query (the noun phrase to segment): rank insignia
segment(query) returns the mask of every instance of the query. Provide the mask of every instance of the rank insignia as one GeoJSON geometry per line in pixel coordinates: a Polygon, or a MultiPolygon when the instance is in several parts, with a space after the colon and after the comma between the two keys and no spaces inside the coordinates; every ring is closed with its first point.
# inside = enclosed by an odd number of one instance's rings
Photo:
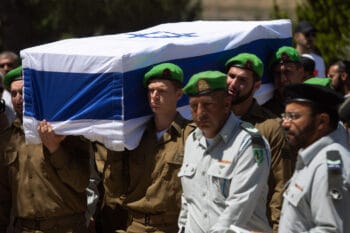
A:
{"type": "Polygon", "coordinates": [[[210,89],[210,88],[209,84],[204,80],[202,79],[198,81],[197,84],[197,91],[200,92],[205,91],[210,89]]]}
{"type": "Polygon", "coordinates": [[[265,155],[264,151],[265,152],[263,148],[253,148],[254,156],[255,160],[258,165],[262,164],[262,163],[264,159],[264,153],[265,155]]]}

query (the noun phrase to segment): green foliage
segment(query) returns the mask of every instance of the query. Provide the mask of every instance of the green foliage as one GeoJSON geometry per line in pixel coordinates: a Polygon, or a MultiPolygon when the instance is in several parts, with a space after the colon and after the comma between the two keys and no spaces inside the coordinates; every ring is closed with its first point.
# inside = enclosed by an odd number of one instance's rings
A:
{"type": "Polygon", "coordinates": [[[320,51],[326,63],[327,64],[336,59],[349,59],[348,49],[349,49],[350,28],[349,24],[350,20],[350,1],[338,0],[306,0],[298,4],[297,9],[297,16],[299,20],[307,20],[314,24],[318,31],[317,36],[316,45],[320,51]]]}
{"type": "Polygon", "coordinates": [[[289,18],[288,14],[287,12],[280,9],[279,5],[278,5],[276,0],[273,0],[273,10],[270,15],[271,18],[274,19],[285,19],[289,18]]]}
{"type": "Polygon", "coordinates": [[[180,21],[196,20],[201,10],[201,0],[149,0],[145,1],[135,0],[1,0],[0,9],[0,50],[6,49],[18,52],[21,49],[31,46],[50,42],[65,38],[76,37],[81,37],[106,34],[113,34],[122,32],[133,31],[156,25],[162,23],[180,21]]]}

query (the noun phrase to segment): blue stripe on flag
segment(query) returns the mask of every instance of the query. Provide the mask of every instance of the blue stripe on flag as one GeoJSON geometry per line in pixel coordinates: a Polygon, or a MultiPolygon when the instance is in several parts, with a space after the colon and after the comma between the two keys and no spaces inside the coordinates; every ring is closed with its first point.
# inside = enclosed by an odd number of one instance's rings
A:
{"type": "MultiPolygon", "coordinates": [[[[146,88],[143,87],[142,82],[143,76],[151,67],[151,66],[123,73],[106,73],[96,74],[40,71],[24,68],[24,80],[26,89],[24,93],[25,105],[25,111],[23,115],[33,117],[38,120],[45,119],[49,121],[61,121],[85,119],[102,120],[127,120],[147,115],[151,113],[148,105],[146,88]],[[123,98],[125,108],[123,113],[123,98]]],[[[184,85],[193,74],[205,70],[219,70],[226,72],[224,65],[229,58],[241,52],[250,52],[255,54],[262,59],[265,65],[264,75],[262,79],[263,83],[270,83],[268,76],[268,62],[275,51],[280,47],[284,45],[291,45],[291,38],[285,39],[261,39],[238,47],[234,49],[206,55],[168,61],[173,62],[183,68],[185,77],[184,85]]],[[[179,102],[179,107],[188,103],[188,99],[184,96],[179,102]]]]}
{"type": "Polygon", "coordinates": [[[122,83],[123,81],[121,73],[112,73],[92,74],[37,71],[29,69],[24,69],[25,95],[25,115],[33,117],[39,120],[44,119],[51,121],[61,121],[85,119],[122,120],[122,83]]]}

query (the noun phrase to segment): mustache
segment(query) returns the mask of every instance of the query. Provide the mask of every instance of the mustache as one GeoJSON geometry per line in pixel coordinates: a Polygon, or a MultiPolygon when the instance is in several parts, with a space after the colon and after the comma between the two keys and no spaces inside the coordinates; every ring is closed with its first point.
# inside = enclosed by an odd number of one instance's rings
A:
{"type": "Polygon", "coordinates": [[[199,122],[207,120],[208,118],[207,114],[201,114],[200,116],[194,117],[193,118],[194,121],[199,122]]]}

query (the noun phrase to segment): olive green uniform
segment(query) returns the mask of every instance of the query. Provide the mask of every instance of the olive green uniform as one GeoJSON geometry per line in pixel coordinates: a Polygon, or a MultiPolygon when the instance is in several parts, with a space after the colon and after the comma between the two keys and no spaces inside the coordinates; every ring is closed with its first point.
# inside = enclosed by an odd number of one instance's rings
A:
{"type": "Polygon", "coordinates": [[[139,146],[135,150],[120,152],[108,151],[107,160],[105,167],[105,177],[104,181],[105,191],[105,203],[113,208],[118,204],[125,207],[128,211],[130,216],[130,222],[126,232],[165,232],[170,233],[178,231],[177,220],[181,205],[181,194],[182,192],[180,180],[177,175],[182,164],[184,151],[184,144],[188,134],[195,128],[187,123],[190,123],[178,114],[168,129],[158,141],[155,127],[153,119],[150,120],[144,133],[139,146]]]}
{"type": "Polygon", "coordinates": [[[282,204],[283,192],[283,188],[285,184],[290,178],[293,172],[293,163],[291,153],[288,146],[279,118],[268,110],[258,105],[255,99],[249,110],[241,119],[255,125],[255,126],[264,137],[268,140],[271,151],[271,169],[268,184],[269,182],[269,188],[267,204],[267,210],[270,223],[273,227],[274,232],[277,232],[282,204]]]}
{"type": "Polygon", "coordinates": [[[1,133],[0,138],[0,158],[2,166],[5,168],[8,178],[4,184],[4,187],[9,187],[7,197],[1,197],[0,213],[8,213],[7,208],[11,207],[1,200],[12,199],[12,211],[14,218],[15,232],[86,232],[84,213],[86,210],[86,193],[85,191],[89,181],[89,157],[92,150],[91,144],[88,141],[76,136],[67,136],[61,143],[58,149],[52,154],[44,147],[40,144],[25,144],[24,132],[20,121],[17,119],[10,128],[1,133]]]}
{"type": "Polygon", "coordinates": [[[285,107],[283,103],[283,100],[277,97],[278,94],[275,93],[275,97],[274,95],[273,98],[272,98],[267,102],[263,105],[263,107],[269,110],[273,113],[279,116],[284,112],[285,107]]]}

